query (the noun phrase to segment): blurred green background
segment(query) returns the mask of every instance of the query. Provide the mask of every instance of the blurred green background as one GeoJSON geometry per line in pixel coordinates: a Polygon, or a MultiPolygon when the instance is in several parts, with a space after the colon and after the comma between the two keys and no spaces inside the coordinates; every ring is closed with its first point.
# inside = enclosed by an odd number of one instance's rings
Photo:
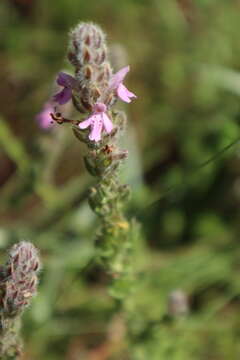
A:
{"type": "Polygon", "coordinates": [[[240,0],[98,0],[57,0],[1,0],[0,5],[0,177],[1,190],[0,213],[0,238],[1,260],[4,261],[6,249],[17,241],[25,239],[33,242],[41,250],[43,265],[39,294],[24,316],[25,359],[112,360],[238,360],[240,356],[240,257],[239,234],[240,196],[240,156],[238,143],[240,116],[240,43],[239,38],[240,0]],[[84,168],[82,157],[84,149],[72,135],[71,130],[60,126],[49,131],[42,131],[34,118],[51,94],[54,79],[58,71],[71,68],[65,59],[69,32],[80,20],[97,22],[107,32],[109,44],[115,46],[115,63],[125,57],[132,69],[127,79],[128,86],[139,98],[127,108],[129,124],[124,146],[130,150],[129,160],[122,168],[122,180],[133,185],[132,197],[126,210],[130,217],[135,217],[142,223],[136,251],[136,288],[126,301],[130,327],[127,332],[120,309],[106,290],[106,275],[94,262],[94,231],[97,221],[90,211],[86,200],[87,190],[92,180],[84,168]]]}

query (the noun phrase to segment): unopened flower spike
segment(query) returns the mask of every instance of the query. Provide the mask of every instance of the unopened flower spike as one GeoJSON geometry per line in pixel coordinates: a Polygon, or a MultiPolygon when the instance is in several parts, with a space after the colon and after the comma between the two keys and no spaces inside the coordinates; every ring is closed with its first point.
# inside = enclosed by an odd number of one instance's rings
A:
{"type": "Polygon", "coordinates": [[[12,359],[16,360],[22,358],[22,343],[19,335],[21,319],[21,316],[24,311],[29,305],[32,298],[37,294],[38,277],[38,273],[41,267],[37,249],[29,242],[23,241],[16,244],[10,249],[8,261],[5,265],[1,267],[0,294],[1,313],[0,320],[0,359],[12,359]]]}
{"type": "Polygon", "coordinates": [[[40,269],[40,262],[37,249],[33,246],[30,242],[22,241],[11,248],[9,255],[9,259],[7,265],[8,273],[11,275],[5,285],[5,294],[2,300],[4,305],[4,311],[7,315],[12,316],[20,314],[29,303],[32,297],[36,294],[37,290],[37,282],[38,284],[37,274],[40,269]]]}

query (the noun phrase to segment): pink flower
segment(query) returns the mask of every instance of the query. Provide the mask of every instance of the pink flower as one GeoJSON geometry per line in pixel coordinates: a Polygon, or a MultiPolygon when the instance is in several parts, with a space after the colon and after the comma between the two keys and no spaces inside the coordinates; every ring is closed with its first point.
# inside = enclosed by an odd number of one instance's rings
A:
{"type": "Polygon", "coordinates": [[[38,123],[41,128],[46,130],[53,126],[53,122],[50,113],[54,113],[54,107],[52,102],[50,101],[49,101],[45,103],[41,112],[37,114],[36,119],[38,123]]]}
{"type": "Polygon", "coordinates": [[[116,92],[119,98],[123,101],[129,103],[131,102],[131,98],[136,98],[137,96],[133,93],[128,90],[122,83],[127,73],[129,72],[130,68],[129,66],[126,66],[113,75],[110,81],[109,90],[116,90],[116,92]]]}
{"type": "Polygon", "coordinates": [[[57,84],[63,87],[63,89],[56,94],[55,94],[53,98],[58,104],[62,105],[66,103],[71,99],[72,95],[72,90],[75,86],[76,84],[76,80],[70,75],[66,73],[62,72],[61,71],[58,75],[57,80],[57,84]]]}
{"type": "Polygon", "coordinates": [[[101,134],[104,129],[108,134],[112,131],[113,127],[113,125],[107,114],[105,113],[107,109],[106,105],[103,103],[96,103],[94,106],[94,110],[92,114],[85,120],[78,125],[80,129],[85,129],[89,127],[90,127],[91,130],[89,136],[89,140],[97,142],[101,140],[101,134]]]}

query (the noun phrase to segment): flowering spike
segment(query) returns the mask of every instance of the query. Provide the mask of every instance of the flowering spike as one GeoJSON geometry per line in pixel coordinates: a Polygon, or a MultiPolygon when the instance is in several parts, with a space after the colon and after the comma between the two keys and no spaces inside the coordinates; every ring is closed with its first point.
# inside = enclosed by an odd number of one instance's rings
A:
{"type": "Polygon", "coordinates": [[[125,218],[122,210],[127,193],[119,183],[118,174],[118,169],[123,159],[127,157],[127,151],[119,149],[117,145],[117,139],[125,127],[125,117],[117,111],[112,109],[118,98],[128,103],[137,96],[127,89],[123,82],[130,69],[129,65],[124,67],[113,75],[108,56],[108,51],[103,31],[96,25],[89,23],[80,23],[70,34],[70,42],[68,54],[68,59],[74,67],[74,81],[65,81],[65,75],[59,75],[58,84],[64,88],[55,97],[55,101],[62,104],[72,98],[73,104],[78,111],[88,115],[83,119],[72,121],[62,117],[60,123],[72,123],[74,133],[79,140],[87,144],[88,151],[84,159],[86,167],[90,174],[97,177],[99,181],[95,189],[95,193],[89,196],[89,203],[92,208],[102,219],[102,224],[98,241],[101,249],[101,258],[110,272],[116,276],[126,273],[125,261],[129,248],[129,230],[131,226],[125,218]]]}

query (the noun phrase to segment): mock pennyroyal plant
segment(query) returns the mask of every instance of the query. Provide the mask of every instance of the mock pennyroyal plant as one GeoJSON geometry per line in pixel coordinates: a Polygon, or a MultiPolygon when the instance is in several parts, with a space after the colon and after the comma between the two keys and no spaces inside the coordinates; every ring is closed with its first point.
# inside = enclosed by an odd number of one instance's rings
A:
{"type": "Polygon", "coordinates": [[[118,138],[124,131],[126,123],[126,117],[124,113],[116,110],[114,107],[118,99],[129,103],[137,96],[123,84],[130,67],[126,65],[114,74],[108,58],[108,51],[106,43],[106,36],[98,26],[90,23],[80,23],[70,34],[70,42],[68,52],[68,58],[74,69],[74,75],[60,72],[57,78],[57,84],[62,87],[60,91],[52,99],[60,105],[71,101],[76,109],[82,116],[78,119],[69,119],[62,115],[59,111],[52,114],[52,119],[59,124],[72,123],[74,133],[78,139],[87,145],[87,152],[84,158],[86,167],[90,174],[96,177],[97,184],[89,190],[89,203],[92,209],[99,217],[101,221],[101,225],[97,235],[97,241],[99,257],[108,272],[113,275],[115,279],[120,276],[124,276],[128,273],[129,259],[132,243],[131,237],[132,223],[127,221],[123,213],[123,206],[129,194],[129,189],[127,185],[122,185],[119,180],[118,169],[123,160],[127,158],[128,154],[127,150],[120,149],[118,145],[118,138]]]}

